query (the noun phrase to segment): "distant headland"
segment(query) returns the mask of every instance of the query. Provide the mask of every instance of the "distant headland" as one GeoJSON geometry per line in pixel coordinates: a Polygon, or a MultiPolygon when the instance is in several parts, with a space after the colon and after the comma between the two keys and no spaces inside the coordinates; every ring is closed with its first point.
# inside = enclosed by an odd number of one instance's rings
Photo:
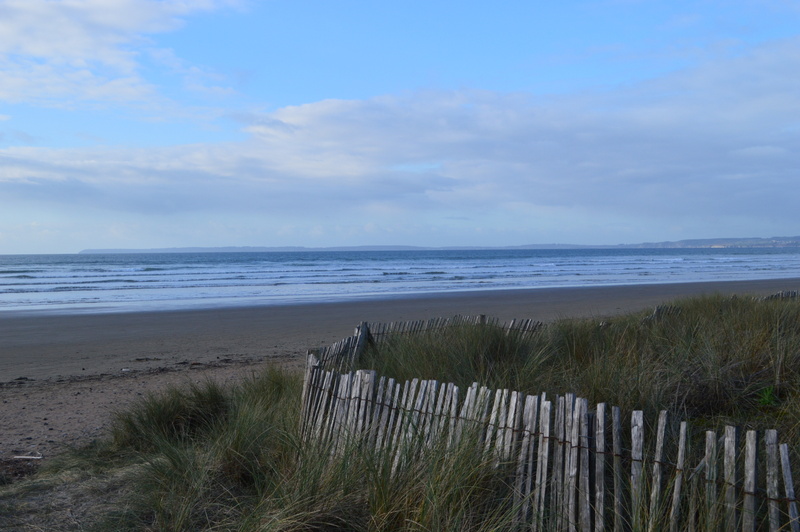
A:
{"type": "Polygon", "coordinates": [[[675,249],[710,248],[800,248],[800,235],[791,237],[773,237],[692,239],[675,241],[649,242],[634,244],[602,245],[554,244],[536,244],[516,246],[483,247],[477,246],[426,247],[418,246],[361,246],[315,247],[289,246],[279,247],[236,246],[216,247],[180,247],[137,249],[86,249],[79,252],[81,254],[163,253],[235,253],[258,252],[287,252],[330,251],[334,252],[353,251],[398,251],[431,250],[471,250],[494,249],[522,250],[527,249],[675,249]]]}

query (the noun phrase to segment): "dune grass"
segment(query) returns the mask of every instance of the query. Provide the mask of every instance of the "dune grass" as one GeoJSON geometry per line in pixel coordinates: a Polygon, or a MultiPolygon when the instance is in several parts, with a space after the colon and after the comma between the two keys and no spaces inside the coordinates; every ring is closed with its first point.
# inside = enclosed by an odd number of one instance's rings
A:
{"type": "Polygon", "coordinates": [[[129,509],[104,521],[118,529],[191,530],[455,530],[503,529],[512,517],[505,478],[468,445],[454,451],[435,447],[426,460],[415,460],[391,475],[391,462],[355,445],[333,456],[330,448],[300,443],[298,430],[300,379],[295,375],[274,369],[227,390],[211,382],[146,398],[116,419],[110,448],[122,453],[134,452],[143,465],[135,481],[137,487],[129,509]]]}
{"type": "Polygon", "coordinates": [[[458,327],[444,333],[437,332],[397,338],[370,349],[361,365],[398,379],[427,378],[469,386],[474,380],[494,389],[507,388],[534,394],[545,391],[551,394],[575,393],[593,403],[604,402],[621,407],[625,411],[640,409],[651,419],[663,408],[681,419],[712,426],[729,423],[751,428],[777,428],[784,436],[797,442],[800,436],[800,299],[757,300],[749,297],[711,295],[674,301],[658,310],[629,314],[607,319],[564,319],[546,325],[537,333],[527,337],[507,335],[497,327],[483,325],[458,327]]]}
{"type": "MultiPolygon", "coordinates": [[[[302,443],[299,435],[302,376],[273,368],[227,388],[212,382],[175,389],[147,397],[117,416],[110,439],[49,467],[51,471],[78,470],[108,477],[124,471],[124,503],[104,512],[95,530],[234,530],[238,531],[351,530],[435,530],[470,531],[510,529],[515,513],[506,473],[492,465],[468,437],[457,450],[435,447],[424,457],[414,457],[393,473],[390,461],[356,445],[334,455],[328,447],[302,443]]],[[[594,403],[602,401],[630,410],[643,408],[650,419],[662,408],[697,425],[717,428],[726,422],[749,428],[778,428],[784,441],[800,442],[800,300],[759,300],[743,297],[709,296],[675,301],[657,313],[644,312],[603,319],[561,320],[546,325],[536,334],[523,338],[491,326],[467,326],[391,340],[370,348],[359,365],[397,379],[426,378],[468,386],[473,382],[531,393],[561,394],[572,391],[594,403]]]]}

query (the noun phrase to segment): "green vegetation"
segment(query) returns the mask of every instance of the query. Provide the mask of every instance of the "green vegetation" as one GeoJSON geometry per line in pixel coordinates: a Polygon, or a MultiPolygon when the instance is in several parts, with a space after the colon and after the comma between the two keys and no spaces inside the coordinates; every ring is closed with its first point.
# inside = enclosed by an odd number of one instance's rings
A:
{"type": "MultiPolygon", "coordinates": [[[[109,503],[97,517],[96,530],[497,530],[511,527],[514,510],[504,471],[493,468],[468,440],[455,451],[434,447],[430,453],[391,475],[392,463],[356,446],[334,456],[328,448],[302,444],[299,435],[301,376],[273,369],[228,388],[210,382],[146,398],[116,418],[110,440],[64,456],[29,480],[0,487],[0,509],[10,515],[28,511],[15,502],[20,493],[51,489],[59,483],[91,480],[96,499],[109,503]]],[[[572,391],[594,403],[603,401],[629,410],[643,408],[650,420],[663,408],[699,426],[718,427],[727,422],[750,428],[778,428],[784,441],[800,441],[800,299],[760,301],[742,297],[711,296],[677,301],[660,310],[599,320],[560,320],[523,339],[492,326],[468,326],[392,340],[369,348],[361,365],[397,379],[427,378],[469,386],[474,380],[490,387],[553,395],[572,391]]]]}

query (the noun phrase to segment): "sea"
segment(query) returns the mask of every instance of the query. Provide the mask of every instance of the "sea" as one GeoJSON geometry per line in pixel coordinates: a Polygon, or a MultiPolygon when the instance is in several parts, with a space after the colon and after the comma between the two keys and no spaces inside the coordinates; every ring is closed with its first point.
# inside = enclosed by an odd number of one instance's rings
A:
{"type": "Polygon", "coordinates": [[[350,251],[59,254],[55,255],[0,255],[0,313],[56,312],[63,313],[196,309],[229,306],[277,305],[421,295],[463,291],[501,290],[763,279],[800,277],[800,248],[710,248],[694,249],[584,248],[580,249],[523,249],[350,251]]]}

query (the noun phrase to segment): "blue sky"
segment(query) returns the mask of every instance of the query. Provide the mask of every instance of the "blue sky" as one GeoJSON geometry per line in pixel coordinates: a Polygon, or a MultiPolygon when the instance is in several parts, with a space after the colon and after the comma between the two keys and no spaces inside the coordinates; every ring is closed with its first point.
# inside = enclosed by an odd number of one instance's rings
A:
{"type": "Polygon", "coordinates": [[[81,249],[191,246],[510,245],[553,243],[609,244],[716,237],[800,235],[796,204],[800,189],[800,0],[706,2],[627,0],[544,2],[403,2],[243,0],[0,0],[0,253],[70,253],[81,249]]]}

